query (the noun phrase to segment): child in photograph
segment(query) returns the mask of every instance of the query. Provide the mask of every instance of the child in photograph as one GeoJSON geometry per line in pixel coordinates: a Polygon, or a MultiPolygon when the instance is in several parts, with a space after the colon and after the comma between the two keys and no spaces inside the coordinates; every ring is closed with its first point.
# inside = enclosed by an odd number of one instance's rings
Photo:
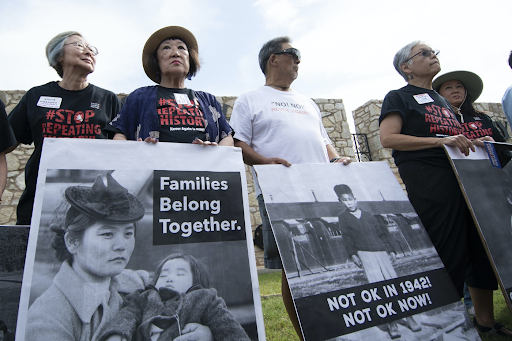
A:
{"type": "Polygon", "coordinates": [[[147,341],[166,340],[172,340],[194,330],[198,333],[209,335],[215,340],[250,340],[244,330],[229,312],[223,299],[218,296],[215,289],[209,287],[209,276],[205,266],[190,255],[182,253],[175,253],[165,258],[159,265],[154,273],[152,285],[147,286],[145,290],[139,290],[130,295],[125,297],[122,308],[106,327],[102,330],[100,340],[143,340],[147,341]]]}
{"type": "MultiPolygon", "coordinates": [[[[394,248],[390,241],[387,227],[371,214],[358,208],[358,204],[350,187],[344,184],[339,184],[333,188],[338,197],[338,200],[347,208],[338,216],[338,226],[342,236],[348,254],[356,265],[364,270],[369,283],[377,282],[398,277],[392,264],[396,261],[396,253],[394,248]]],[[[388,332],[391,338],[396,338],[401,337],[396,321],[388,324],[388,332]]],[[[406,324],[408,328],[415,332],[421,330],[421,328],[412,317],[406,317],[406,324]]]]}

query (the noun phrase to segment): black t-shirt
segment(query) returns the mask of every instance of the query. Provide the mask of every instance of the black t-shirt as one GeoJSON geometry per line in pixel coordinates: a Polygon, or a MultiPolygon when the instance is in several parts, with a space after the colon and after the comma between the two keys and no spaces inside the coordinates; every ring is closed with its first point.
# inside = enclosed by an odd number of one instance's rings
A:
{"type": "Polygon", "coordinates": [[[107,138],[107,132],[102,130],[115,116],[120,109],[120,102],[117,96],[112,92],[89,84],[85,89],[76,91],[65,90],[59,86],[57,82],[52,82],[30,89],[8,116],[13,131],[18,142],[26,144],[34,142],[35,150],[25,166],[25,179],[26,187],[19,202],[17,210],[18,224],[30,224],[42,145],[44,137],[69,138],[107,138]]]}
{"type": "Polygon", "coordinates": [[[205,126],[206,122],[194,93],[191,89],[181,89],[167,88],[159,86],[157,92],[157,112],[160,124],[160,134],[159,141],[166,142],[191,143],[196,137],[204,141],[206,140],[205,126]]]}
{"type": "Polygon", "coordinates": [[[17,144],[14,134],[8,121],[5,109],[5,106],[1,100],[0,103],[0,153],[12,150],[17,144]]]}
{"type": "MultiPolygon", "coordinates": [[[[407,85],[401,89],[390,91],[383,101],[379,123],[390,113],[398,113],[402,120],[402,125],[401,134],[422,137],[436,137],[440,138],[453,135],[457,135],[462,133],[462,128],[446,99],[433,90],[429,90],[411,85],[407,85]]],[[[393,150],[392,155],[397,166],[408,160],[421,159],[427,162],[435,163],[439,162],[443,164],[447,162],[447,158],[443,148],[438,147],[413,151],[403,151],[393,150]]]]}
{"type": "MultiPolygon", "coordinates": [[[[505,142],[505,138],[497,128],[491,118],[487,115],[483,113],[478,113],[478,116],[475,117],[471,115],[467,114],[463,114],[463,121],[461,124],[463,131],[462,133],[470,140],[472,140],[483,137],[488,136],[492,137],[495,141],[500,142],[505,142]]],[[[457,114],[456,116],[459,121],[461,121],[461,116],[457,114]]]]}

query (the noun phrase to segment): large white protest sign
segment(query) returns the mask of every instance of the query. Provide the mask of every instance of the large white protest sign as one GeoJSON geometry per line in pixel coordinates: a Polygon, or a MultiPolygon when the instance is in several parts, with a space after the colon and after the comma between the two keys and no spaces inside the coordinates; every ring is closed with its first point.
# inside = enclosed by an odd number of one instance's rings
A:
{"type": "Polygon", "coordinates": [[[416,213],[386,162],[364,162],[345,166],[341,164],[295,164],[290,167],[279,165],[264,165],[255,167],[303,333],[306,340],[384,340],[388,339],[417,340],[449,339],[458,340],[475,340],[479,339],[446,271],[416,213]]]}
{"type": "Polygon", "coordinates": [[[23,281],[16,335],[16,340],[51,339],[80,339],[95,340],[102,336],[125,332],[140,338],[171,338],[189,333],[209,333],[218,338],[261,340],[265,338],[248,208],[245,172],[240,149],[236,148],[165,143],[150,144],[141,142],[69,139],[45,139],[39,172],[36,195],[23,281]],[[62,260],[56,251],[61,240],[71,258],[62,260]],[[95,219],[81,222],[74,218],[84,212],[95,219]],[[81,223],[86,227],[78,238],[72,234],[81,223]],[[140,319],[134,322],[126,317],[137,307],[135,316],[140,319]],[[127,308],[119,309],[122,302],[127,308]]]}
{"type": "MultiPolygon", "coordinates": [[[[487,152],[483,147],[475,146],[476,150],[466,157],[456,148],[445,146],[447,152],[466,199],[467,204],[471,211],[479,233],[492,265],[508,306],[512,312],[512,250],[510,246],[512,235],[512,163],[508,161],[503,168],[497,168],[493,166],[487,152]]],[[[500,142],[500,146],[512,147],[500,142]]]]}

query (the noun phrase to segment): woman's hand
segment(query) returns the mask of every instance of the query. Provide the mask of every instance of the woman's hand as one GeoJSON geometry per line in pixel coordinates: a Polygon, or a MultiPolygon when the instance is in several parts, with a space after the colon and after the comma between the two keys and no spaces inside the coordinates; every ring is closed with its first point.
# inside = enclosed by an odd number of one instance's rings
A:
{"type": "Polygon", "coordinates": [[[444,137],[445,138],[440,138],[438,141],[439,146],[444,145],[446,145],[456,147],[460,150],[460,152],[467,156],[469,155],[469,150],[475,152],[475,148],[472,142],[463,135],[459,133],[459,135],[444,137]]]}
{"type": "MultiPolygon", "coordinates": [[[[156,144],[158,141],[158,139],[150,138],[152,137],[147,137],[144,141],[144,142],[156,144]]],[[[140,139],[139,137],[138,141],[142,141],[141,137],[140,139]]]]}
{"type": "Polygon", "coordinates": [[[196,137],[192,143],[192,144],[207,145],[217,146],[218,144],[216,142],[204,141],[196,137]]]}
{"type": "Polygon", "coordinates": [[[495,142],[495,141],[492,137],[488,136],[484,136],[486,137],[483,137],[476,139],[472,141],[474,145],[480,146],[481,147],[485,147],[484,141],[495,142]]]}
{"type": "Polygon", "coordinates": [[[214,341],[211,331],[209,327],[196,323],[189,323],[185,325],[182,331],[182,335],[174,339],[173,341],[214,341]]]}

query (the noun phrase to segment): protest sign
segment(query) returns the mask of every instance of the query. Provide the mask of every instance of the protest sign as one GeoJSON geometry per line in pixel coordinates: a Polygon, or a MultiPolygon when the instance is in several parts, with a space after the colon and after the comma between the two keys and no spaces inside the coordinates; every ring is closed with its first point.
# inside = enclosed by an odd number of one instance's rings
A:
{"type": "MultiPolygon", "coordinates": [[[[445,146],[448,155],[455,172],[476,226],[488,255],[510,311],[512,311],[512,250],[510,246],[510,242],[512,235],[512,164],[506,160],[501,161],[502,166],[498,168],[492,165],[495,160],[490,159],[489,155],[483,147],[475,146],[475,152],[471,152],[466,158],[457,148],[445,146]]],[[[512,145],[501,143],[496,145],[502,150],[510,150],[512,145]]]]}
{"type": "Polygon", "coordinates": [[[279,165],[264,165],[255,167],[301,326],[305,340],[332,340],[407,339],[430,340],[449,335],[453,339],[475,340],[479,339],[446,271],[417,215],[386,162],[364,162],[345,166],[341,164],[295,164],[290,167],[279,165]]]}
{"type": "Polygon", "coordinates": [[[264,340],[265,336],[248,209],[245,173],[240,148],[164,143],[151,144],[139,142],[95,140],[45,139],[40,167],[20,302],[16,340],[59,339],[67,332],[70,338],[96,339],[105,333],[147,336],[160,333],[163,338],[171,338],[207,327],[213,335],[236,334],[243,339],[264,340]],[[139,304],[136,316],[140,315],[141,322],[127,321],[119,307],[121,300],[139,304]],[[79,322],[86,320],[91,325],[85,327],[79,322]]]}
{"type": "Polygon", "coordinates": [[[0,228],[0,321],[6,325],[7,329],[7,336],[4,336],[4,340],[9,340],[14,339],[17,318],[24,264],[28,239],[29,226],[12,225],[2,225],[0,228]]]}

